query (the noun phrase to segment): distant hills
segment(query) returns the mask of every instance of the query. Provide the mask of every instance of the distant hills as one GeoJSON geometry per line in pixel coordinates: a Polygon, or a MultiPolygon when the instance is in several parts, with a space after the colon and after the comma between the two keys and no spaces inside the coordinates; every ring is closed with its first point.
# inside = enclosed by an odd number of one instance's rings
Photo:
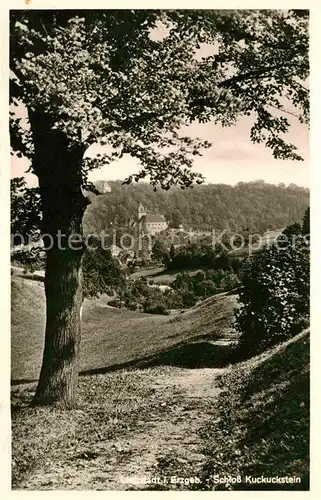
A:
{"type": "Polygon", "coordinates": [[[126,227],[136,215],[139,203],[143,204],[149,214],[163,214],[171,227],[178,227],[182,224],[186,228],[207,230],[212,229],[221,230],[225,229],[235,232],[248,231],[261,233],[287,226],[296,222],[301,222],[309,202],[309,189],[292,184],[286,187],[282,184],[276,185],[258,181],[246,183],[241,182],[234,186],[222,184],[208,184],[186,189],[175,188],[165,191],[160,189],[155,192],[149,184],[143,183],[123,185],[121,181],[109,181],[110,191],[100,196],[92,196],[92,203],[88,208],[84,218],[84,226],[87,233],[107,231],[114,227],[126,227]]]}

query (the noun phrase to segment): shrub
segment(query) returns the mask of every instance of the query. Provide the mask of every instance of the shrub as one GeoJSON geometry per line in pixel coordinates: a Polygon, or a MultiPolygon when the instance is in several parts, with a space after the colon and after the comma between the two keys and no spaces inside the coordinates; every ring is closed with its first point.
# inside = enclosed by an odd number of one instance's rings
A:
{"type": "Polygon", "coordinates": [[[186,291],[182,293],[182,297],[183,305],[186,307],[193,307],[196,303],[196,298],[193,292],[187,291],[186,291]]]}
{"type": "Polygon", "coordinates": [[[23,266],[25,272],[33,272],[36,270],[45,270],[45,264],[46,258],[45,251],[39,246],[26,246],[28,245],[14,248],[11,254],[11,261],[13,265],[23,266]]]}
{"type": "Polygon", "coordinates": [[[166,303],[168,309],[180,309],[184,306],[181,293],[178,292],[173,290],[166,290],[164,294],[164,299],[166,303]]]}
{"type": "Polygon", "coordinates": [[[236,313],[236,326],[241,333],[240,342],[241,352],[246,355],[251,355],[268,347],[292,337],[303,329],[309,323],[309,250],[303,237],[296,238],[295,242],[280,250],[277,246],[267,249],[247,260],[242,271],[242,288],[239,299],[241,306],[236,313]]]}
{"type": "Polygon", "coordinates": [[[108,300],[108,305],[112,307],[121,308],[121,301],[118,299],[113,299],[109,301],[108,300]]]}
{"type": "Polygon", "coordinates": [[[230,269],[224,271],[223,269],[215,270],[210,269],[205,272],[204,271],[200,271],[192,277],[186,272],[178,274],[175,280],[172,284],[173,289],[182,296],[184,306],[188,307],[195,305],[196,297],[205,298],[215,295],[219,291],[228,291],[238,286],[240,282],[236,274],[230,269]]]}
{"type": "Polygon", "coordinates": [[[230,291],[239,286],[240,284],[240,282],[237,276],[238,275],[236,275],[232,273],[227,273],[226,276],[222,277],[221,281],[220,282],[220,287],[225,291],[230,291]]]}
{"type": "Polygon", "coordinates": [[[138,305],[137,302],[131,301],[127,301],[129,302],[125,302],[125,307],[130,310],[134,311],[137,310],[138,305]]]}
{"type": "Polygon", "coordinates": [[[195,284],[198,283],[202,282],[206,279],[206,275],[204,271],[201,270],[197,272],[195,276],[194,274],[193,281],[195,284]]]}
{"type": "Polygon", "coordinates": [[[225,275],[224,271],[220,269],[219,270],[209,269],[206,273],[206,278],[207,280],[211,280],[217,285],[215,286],[220,286],[220,283],[222,279],[225,275]]]}
{"type": "Polygon", "coordinates": [[[186,272],[182,272],[184,273],[179,273],[176,277],[175,281],[172,284],[172,288],[176,290],[186,290],[186,291],[191,289],[193,285],[193,282],[191,276],[186,272]]]}
{"type": "Polygon", "coordinates": [[[151,303],[148,301],[144,304],[143,309],[145,313],[148,313],[153,314],[168,315],[169,313],[166,308],[165,304],[159,303],[151,303]]]}
{"type": "Polygon", "coordinates": [[[232,257],[230,263],[231,267],[236,275],[239,276],[241,271],[242,263],[241,259],[236,257],[232,257]]]}
{"type": "Polygon", "coordinates": [[[199,297],[208,297],[214,295],[216,291],[216,287],[214,282],[211,280],[204,280],[195,284],[195,294],[199,297]]]}

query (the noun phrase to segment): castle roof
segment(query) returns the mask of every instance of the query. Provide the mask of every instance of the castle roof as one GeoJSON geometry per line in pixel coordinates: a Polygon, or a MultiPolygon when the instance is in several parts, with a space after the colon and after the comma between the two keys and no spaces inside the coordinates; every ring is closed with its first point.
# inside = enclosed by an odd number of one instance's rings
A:
{"type": "Polygon", "coordinates": [[[147,214],[143,216],[139,219],[140,224],[141,223],[162,223],[166,222],[165,218],[161,215],[157,214],[158,215],[148,214],[147,214]]]}

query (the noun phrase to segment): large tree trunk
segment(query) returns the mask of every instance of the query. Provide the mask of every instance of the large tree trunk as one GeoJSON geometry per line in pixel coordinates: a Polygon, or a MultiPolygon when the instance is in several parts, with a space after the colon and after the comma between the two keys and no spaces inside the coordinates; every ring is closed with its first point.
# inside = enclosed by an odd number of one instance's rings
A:
{"type": "Polygon", "coordinates": [[[38,405],[56,405],[67,408],[75,406],[77,399],[76,393],[77,387],[79,349],[80,341],[80,311],[82,300],[81,273],[81,263],[83,251],[82,230],[82,219],[87,203],[81,191],[81,166],[83,151],[79,148],[71,148],[63,134],[48,132],[38,120],[33,127],[36,154],[34,167],[39,179],[39,184],[42,201],[43,221],[43,237],[47,255],[45,278],[46,310],[46,321],[45,342],[41,372],[33,404],[38,405]]]}
{"type": "Polygon", "coordinates": [[[62,250],[55,247],[47,252],[47,258],[45,280],[46,306],[46,321],[45,342],[42,365],[38,386],[34,399],[34,404],[55,404],[65,407],[74,407],[77,401],[76,397],[80,335],[80,310],[82,299],[81,274],[81,251],[62,250]]]}

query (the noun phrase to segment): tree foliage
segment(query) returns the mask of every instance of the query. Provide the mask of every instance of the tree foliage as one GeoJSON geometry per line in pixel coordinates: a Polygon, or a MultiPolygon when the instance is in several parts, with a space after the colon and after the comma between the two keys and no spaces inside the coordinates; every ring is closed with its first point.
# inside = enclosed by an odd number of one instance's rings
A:
{"type": "MultiPolygon", "coordinates": [[[[310,282],[309,277],[310,271],[309,248],[307,239],[301,234],[292,234],[293,238],[288,237],[288,243],[279,246],[275,245],[247,260],[242,271],[241,281],[243,286],[240,293],[240,309],[236,311],[236,325],[241,334],[240,341],[241,353],[246,356],[253,354],[285,340],[298,333],[309,324],[310,294],[310,282]]],[[[288,230],[286,236],[290,235],[288,230]]]]}
{"type": "MultiPolygon", "coordinates": [[[[87,208],[84,218],[84,229],[86,233],[99,233],[103,230],[111,234],[111,228],[117,228],[117,235],[122,227],[126,228],[126,232],[131,232],[128,223],[136,217],[138,204],[141,202],[149,213],[164,215],[168,223],[173,226],[179,213],[179,220],[185,229],[222,231],[226,229],[236,232],[253,232],[262,233],[268,230],[279,229],[290,225],[303,218],[304,212],[309,201],[309,189],[293,185],[285,187],[259,182],[239,183],[234,186],[219,184],[212,184],[196,186],[188,190],[183,190],[174,187],[167,191],[159,190],[155,193],[147,183],[127,185],[122,185],[121,181],[110,181],[111,193],[93,198],[91,205],[87,208]]],[[[175,243],[181,243],[178,231],[175,237],[175,243]]]]}
{"type": "Polygon", "coordinates": [[[164,264],[167,263],[169,256],[168,258],[168,253],[167,248],[164,242],[160,239],[156,238],[153,244],[152,249],[152,259],[156,261],[160,261],[164,263],[164,264]]]}
{"type": "Polygon", "coordinates": [[[83,277],[83,295],[88,298],[95,297],[101,294],[112,294],[116,291],[120,290],[124,285],[125,280],[123,273],[117,260],[112,257],[110,250],[103,248],[100,241],[91,241],[91,245],[84,252],[82,265],[83,277]]]}
{"type": "Polygon", "coordinates": [[[34,237],[34,239],[39,239],[41,223],[41,203],[39,189],[37,188],[29,188],[26,184],[26,180],[22,177],[11,178],[11,233],[13,237],[13,244],[22,244],[26,243],[34,237]],[[16,234],[16,242],[14,237],[16,234]]]}
{"type": "Polygon", "coordinates": [[[196,120],[232,125],[242,115],[252,114],[255,121],[251,131],[252,142],[262,142],[271,148],[276,158],[299,159],[295,146],[286,143],[284,137],[290,125],[283,112],[285,100],[291,102],[300,121],[308,122],[308,91],[304,85],[309,73],[308,44],[308,11],[269,10],[201,11],[114,10],[100,11],[20,11],[11,12],[11,104],[25,103],[31,129],[11,109],[11,148],[31,160],[33,172],[39,174],[42,167],[35,161],[34,136],[34,120],[43,118],[50,130],[58,130],[66,137],[66,147],[84,152],[93,143],[109,144],[114,150],[91,160],[83,159],[81,180],[86,184],[88,171],[129,153],[140,160],[141,169],[135,180],[149,176],[151,183],[166,188],[176,183],[184,187],[200,177],[190,170],[194,157],[209,143],[181,135],[180,127],[196,120]],[[196,57],[203,43],[214,46],[214,54],[204,58],[196,57]],[[167,30],[163,38],[154,35],[160,25],[167,30]]]}
{"type": "Polygon", "coordinates": [[[226,270],[231,268],[232,262],[232,258],[225,252],[220,251],[218,252],[213,249],[212,246],[203,246],[195,244],[191,244],[177,248],[175,251],[175,255],[173,255],[167,266],[170,269],[178,270],[183,269],[190,269],[205,268],[226,270]]]}
{"type": "Polygon", "coordinates": [[[172,288],[177,292],[181,293],[183,297],[187,293],[192,294],[194,298],[194,304],[198,298],[199,301],[218,293],[231,290],[239,286],[240,281],[236,273],[231,268],[227,270],[220,268],[215,270],[211,269],[206,271],[198,271],[197,274],[191,275],[185,271],[178,274],[175,280],[172,284],[172,288]]]}
{"type": "Polygon", "coordinates": [[[309,235],[310,233],[310,207],[308,207],[305,212],[302,225],[302,231],[303,235],[309,235]]]}

